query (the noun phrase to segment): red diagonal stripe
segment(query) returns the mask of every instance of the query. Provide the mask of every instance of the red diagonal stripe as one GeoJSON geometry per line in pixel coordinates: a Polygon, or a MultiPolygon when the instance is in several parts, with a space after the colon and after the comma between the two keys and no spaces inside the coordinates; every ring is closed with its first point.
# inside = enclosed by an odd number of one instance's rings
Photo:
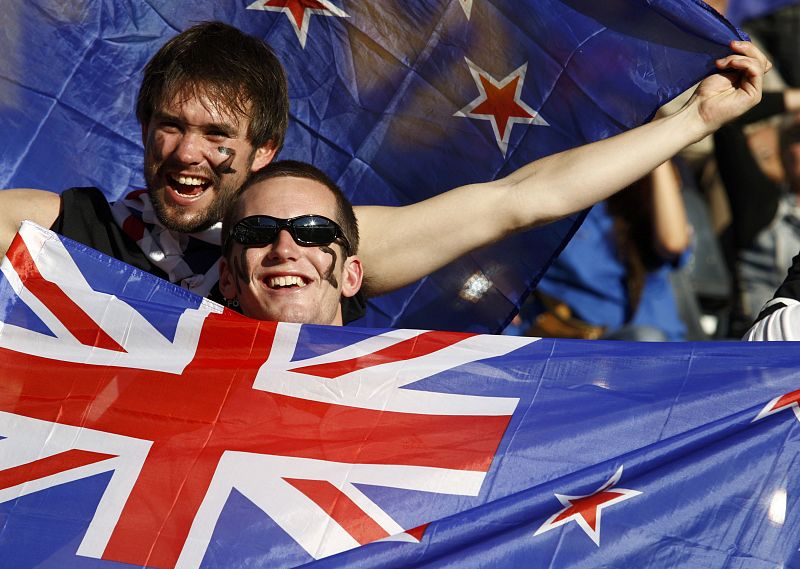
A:
{"type": "Polygon", "coordinates": [[[462,333],[430,331],[370,354],[356,358],[330,363],[295,368],[291,371],[332,379],[359,370],[378,365],[425,356],[464,340],[475,335],[462,333]]]}
{"type": "Polygon", "coordinates": [[[390,536],[381,526],[345,494],[328,481],[284,478],[287,482],[304,494],[322,509],[361,545],[390,536]]]}
{"type": "Polygon", "coordinates": [[[105,332],[56,284],[46,280],[40,273],[22,238],[17,233],[7,253],[7,257],[29,291],[33,294],[56,316],[81,344],[121,352],[126,351],[105,332]]]}
{"type": "MultiPolygon", "coordinates": [[[[0,349],[0,410],[60,423],[154,441],[102,558],[141,566],[174,567],[221,456],[226,450],[365,464],[402,464],[487,472],[508,423],[510,416],[470,416],[424,415],[357,408],[300,399],[253,389],[253,382],[261,365],[267,359],[276,325],[272,323],[232,320],[214,313],[206,318],[193,362],[179,375],[158,372],[53,361],[0,349]]],[[[405,350],[415,355],[464,339],[464,334],[433,334],[405,350]]],[[[364,527],[358,531],[370,538],[373,534],[364,527]]]]}
{"type": "Polygon", "coordinates": [[[113,458],[115,455],[73,449],[41,459],[15,467],[0,471],[0,489],[8,488],[34,480],[39,479],[90,464],[113,458]]]}

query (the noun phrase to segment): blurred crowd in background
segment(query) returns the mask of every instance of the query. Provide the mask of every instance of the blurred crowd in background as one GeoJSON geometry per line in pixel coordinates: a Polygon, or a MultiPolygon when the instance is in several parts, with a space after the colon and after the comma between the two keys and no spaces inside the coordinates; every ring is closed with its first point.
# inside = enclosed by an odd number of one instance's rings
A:
{"type": "MultiPolygon", "coordinates": [[[[691,146],[635,184],[592,209],[580,229],[557,259],[508,329],[507,334],[549,337],[646,341],[716,340],[740,339],[783,280],[794,256],[800,254],[800,5],[795,4],[746,22],[741,26],[771,59],[775,68],[767,75],[762,103],[738,120],[723,127],[715,135],[691,146]]],[[[665,106],[666,113],[681,107],[692,90],[665,106]]],[[[727,1],[707,2],[724,15],[727,1]]]]}

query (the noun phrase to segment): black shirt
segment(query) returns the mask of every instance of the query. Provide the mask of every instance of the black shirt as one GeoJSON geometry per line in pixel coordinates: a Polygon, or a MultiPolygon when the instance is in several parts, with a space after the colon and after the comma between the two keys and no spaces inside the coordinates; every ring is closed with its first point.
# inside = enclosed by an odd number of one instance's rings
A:
{"type": "MultiPolygon", "coordinates": [[[[60,214],[51,227],[55,232],[91,247],[105,254],[166,280],[168,276],[150,261],[133,239],[126,234],[113,218],[110,205],[101,191],[95,187],[69,188],[61,194],[62,201],[60,214]]],[[[343,321],[347,323],[363,316],[366,310],[366,298],[360,291],[355,297],[342,299],[343,321]]],[[[225,300],[216,283],[207,298],[224,305],[225,300]]],[[[219,246],[198,241],[213,250],[215,257],[220,255],[219,246]]]]}

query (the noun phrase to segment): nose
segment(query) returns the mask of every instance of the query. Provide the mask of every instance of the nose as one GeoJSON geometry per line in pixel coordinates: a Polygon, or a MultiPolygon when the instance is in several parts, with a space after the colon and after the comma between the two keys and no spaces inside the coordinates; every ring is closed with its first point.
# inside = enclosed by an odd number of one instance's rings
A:
{"type": "Polygon", "coordinates": [[[296,243],[288,229],[281,229],[271,247],[268,257],[272,260],[297,260],[301,246],[296,243]]]}
{"type": "Polygon", "coordinates": [[[174,156],[182,163],[188,165],[193,165],[200,164],[204,159],[205,141],[202,137],[190,132],[181,135],[174,150],[174,156]]]}

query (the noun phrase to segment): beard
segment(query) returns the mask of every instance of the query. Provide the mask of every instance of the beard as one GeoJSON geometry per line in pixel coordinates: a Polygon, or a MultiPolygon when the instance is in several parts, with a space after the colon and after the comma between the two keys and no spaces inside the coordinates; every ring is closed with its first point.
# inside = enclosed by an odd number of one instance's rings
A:
{"type": "MultiPolygon", "coordinates": [[[[166,195],[169,176],[165,173],[170,170],[171,164],[161,163],[148,168],[145,175],[148,193],[155,213],[160,223],[169,230],[180,233],[196,233],[206,230],[221,220],[234,200],[239,189],[245,180],[233,175],[220,176],[217,172],[209,168],[200,168],[196,174],[210,180],[210,184],[204,192],[213,191],[212,200],[206,207],[197,212],[189,213],[184,207],[167,202],[166,195]]],[[[253,156],[249,156],[247,163],[247,168],[243,171],[248,171],[253,160],[253,156]]]]}
{"type": "Polygon", "coordinates": [[[203,231],[220,221],[235,197],[237,188],[215,182],[213,199],[204,209],[191,215],[185,214],[180,206],[167,204],[165,197],[166,187],[161,187],[154,190],[148,186],[148,191],[154,211],[161,224],[169,230],[181,233],[195,233],[203,231]]]}

